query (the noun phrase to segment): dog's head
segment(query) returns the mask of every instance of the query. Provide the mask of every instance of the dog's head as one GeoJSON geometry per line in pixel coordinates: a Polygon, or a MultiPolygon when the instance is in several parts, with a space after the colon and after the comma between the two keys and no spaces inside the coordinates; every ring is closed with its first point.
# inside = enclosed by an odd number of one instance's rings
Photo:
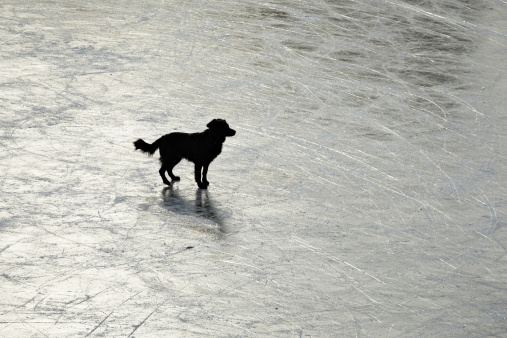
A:
{"type": "Polygon", "coordinates": [[[212,121],[207,124],[207,127],[212,130],[218,132],[223,135],[226,136],[234,136],[236,132],[235,130],[231,129],[225,120],[221,119],[213,119],[212,121]]]}

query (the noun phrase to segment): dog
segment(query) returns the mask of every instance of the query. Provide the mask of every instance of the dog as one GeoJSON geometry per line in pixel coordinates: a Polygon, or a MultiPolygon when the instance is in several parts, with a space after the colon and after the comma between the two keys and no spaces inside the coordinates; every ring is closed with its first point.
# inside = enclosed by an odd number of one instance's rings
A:
{"type": "Polygon", "coordinates": [[[139,150],[152,156],[157,149],[159,149],[161,166],[159,172],[164,184],[171,186],[165,175],[166,171],[173,181],[179,181],[180,177],[174,175],[172,170],[183,158],[195,164],[195,181],[200,189],[207,189],[209,183],[207,179],[208,168],[211,162],[221,153],[223,144],[227,137],[231,137],[235,135],[236,131],[230,128],[226,121],[222,119],[214,119],[208,123],[206,131],[195,133],[190,133],[174,132],[163,136],[150,145],[143,140],[139,139],[133,143],[136,150],[139,150]],[[202,180],[201,177],[201,169],[202,171],[202,180]]]}

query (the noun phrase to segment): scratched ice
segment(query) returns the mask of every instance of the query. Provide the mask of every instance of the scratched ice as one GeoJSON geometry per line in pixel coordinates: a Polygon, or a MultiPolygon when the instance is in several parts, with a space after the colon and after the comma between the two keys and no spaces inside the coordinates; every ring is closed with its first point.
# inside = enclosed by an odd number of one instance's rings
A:
{"type": "Polygon", "coordinates": [[[0,337],[199,337],[203,336],[320,337],[424,337],[505,336],[507,332],[507,117],[507,3],[502,0],[233,1],[229,0],[49,1],[3,0],[0,5],[0,337]],[[158,175],[158,160],[133,151],[132,141],[140,137],[150,142],[167,132],[199,132],[214,117],[225,118],[237,132],[209,168],[210,189],[201,192],[192,180],[192,164],[182,163],[174,170],[183,180],[165,189],[158,175]]]}

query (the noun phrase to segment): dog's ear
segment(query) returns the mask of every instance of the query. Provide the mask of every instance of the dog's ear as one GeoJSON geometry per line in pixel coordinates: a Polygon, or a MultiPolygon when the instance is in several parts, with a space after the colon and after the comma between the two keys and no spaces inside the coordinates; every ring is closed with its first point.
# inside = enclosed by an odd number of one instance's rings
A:
{"type": "Polygon", "coordinates": [[[207,127],[211,129],[215,127],[217,127],[221,125],[225,122],[225,120],[219,119],[213,119],[212,121],[207,124],[207,127]]]}
{"type": "Polygon", "coordinates": [[[215,124],[216,126],[217,121],[218,120],[214,119],[212,121],[207,124],[207,127],[211,129],[215,124]]]}

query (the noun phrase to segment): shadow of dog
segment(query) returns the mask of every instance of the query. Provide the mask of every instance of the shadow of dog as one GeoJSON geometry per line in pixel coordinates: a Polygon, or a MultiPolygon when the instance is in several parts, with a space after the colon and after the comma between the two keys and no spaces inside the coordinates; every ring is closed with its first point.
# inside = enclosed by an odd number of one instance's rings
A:
{"type": "Polygon", "coordinates": [[[161,195],[163,199],[162,203],[163,207],[169,211],[183,215],[187,215],[198,219],[196,224],[188,226],[195,230],[220,237],[222,237],[227,233],[224,221],[228,217],[228,213],[223,211],[216,207],[208,191],[203,189],[196,189],[195,200],[188,200],[180,196],[179,192],[171,186],[163,188],[161,195]]]}

